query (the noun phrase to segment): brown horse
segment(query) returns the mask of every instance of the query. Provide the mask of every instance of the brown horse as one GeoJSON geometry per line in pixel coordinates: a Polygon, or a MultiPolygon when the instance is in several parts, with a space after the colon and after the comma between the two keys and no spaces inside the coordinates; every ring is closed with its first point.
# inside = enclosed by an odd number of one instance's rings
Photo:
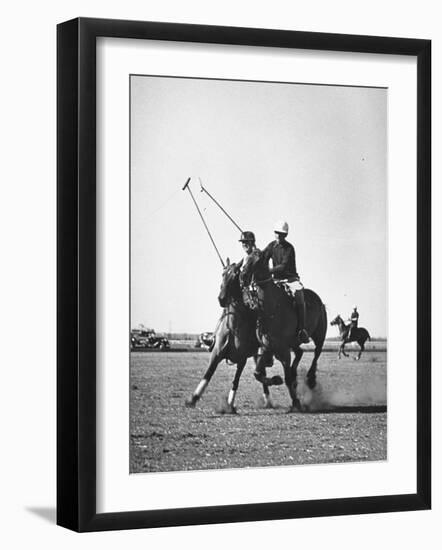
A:
{"type": "MultiPolygon", "coordinates": [[[[246,262],[241,273],[241,283],[246,291],[251,282],[255,290],[258,306],[258,325],[257,336],[260,344],[267,352],[272,354],[282,363],[284,370],[284,380],[292,400],[291,412],[302,408],[296,393],[297,385],[297,369],[304,352],[298,337],[298,317],[292,299],[282,287],[274,282],[269,272],[268,265],[260,258],[255,257],[246,262]],[[291,364],[291,349],[296,354],[291,364]]],[[[312,390],[316,384],[316,373],[318,359],[322,351],[327,329],[327,316],[325,307],[318,295],[310,289],[304,289],[304,295],[306,306],[306,328],[315,344],[314,358],[307,374],[307,384],[312,390]]],[[[265,384],[269,381],[265,376],[265,369],[263,357],[259,357],[257,368],[257,379],[265,384]]]]}
{"type": "Polygon", "coordinates": [[[344,351],[345,343],[357,342],[360,347],[358,355],[354,360],[360,360],[361,355],[365,348],[365,342],[371,338],[368,332],[365,328],[361,327],[355,327],[350,333],[350,325],[346,325],[340,315],[338,315],[331,321],[330,325],[334,326],[337,325],[338,327],[341,339],[341,344],[339,348],[338,355],[339,360],[342,354],[346,357],[350,356],[344,351]]]}
{"type": "MultiPolygon", "coordinates": [[[[234,401],[239,384],[240,378],[248,358],[253,356],[256,360],[259,346],[256,334],[256,313],[244,305],[241,289],[239,283],[239,267],[235,264],[228,263],[223,272],[221,287],[218,299],[223,311],[214,333],[214,339],[211,349],[211,354],[208,368],[194,391],[190,400],[185,402],[187,407],[194,407],[209,383],[219,363],[223,360],[236,364],[236,371],[230,392],[227,401],[227,411],[235,413],[234,401]]],[[[270,406],[268,387],[263,385],[265,405],[270,406]]],[[[278,375],[270,379],[270,385],[282,384],[282,380],[278,375]]]]}

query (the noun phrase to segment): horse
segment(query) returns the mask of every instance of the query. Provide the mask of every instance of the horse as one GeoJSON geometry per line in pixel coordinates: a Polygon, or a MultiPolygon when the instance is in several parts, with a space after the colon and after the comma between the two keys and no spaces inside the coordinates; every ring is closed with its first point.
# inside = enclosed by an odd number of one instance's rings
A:
{"type": "MultiPolygon", "coordinates": [[[[282,286],[272,279],[267,265],[262,256],[251,258],[244,264],[241,275],[241,283],[246,293],[251,283],[257,298],[258,323],[257,338],[263,348],[282,363],[284,371],[284,381],[288,389],[292,402],[289,412],[302,409],[296,392],[297,386],[297,369],[304,353],[298,335],[298,316],[293,303],[293,297],[289,296],[282,286]],[[293,349],[295,356],[291,364],[291,353],[293,349]]],[[[327,329],[327,315],[325,307],[320,297],[313,290],[305,289],[304,296],[306,307],[306,328],[315,345],[314,357],[306,376],[308,386],[312,390],[316,385],[316,379],[317,363],[322,351],[327,329]]],[[[263,356],[258,359],[256,378],[264,384],[268,383],[265,373],[265,365],[263,356]]]]}
{"type": "Polygon", "coordinates": [[[341,359],[341,353],[346,357],[350,356],[344,351],[345,344],[356,341],[360,347],[358,355],[354,360],[360,360],[361,355],[365,348],[365,342],[371,338],[368,332],[365,328],[361,327],[356,327],[350,332],[350,325],[346,325],[340,315],[338,315],[331,321],[330,325],[334,326],[337,325],[338,327],[341,339],[341,344],[339,348],[338,354],[338,358],[341,359]]]}
{"type": "MultiPolygon", "coordinates": [[[[223,273],[220,292],[218,298],[220,305],[224,308],[215,330],[212,344],[210,348],[211,354],[208,367],[206,371],[192,395],[190,400],[185,403],[187,407],[195,407],[210,381],[219,363],[223,360],[236,364],[236,371],[227,400],[227,411],[236,414],[234,403],[241,375],[249,357],[253,357],[257,361],[259,343],[256,336],[256,313],[247,307],[243,302],[242,293],[239,283],[239,266],[228,261],[223,273]]],[[[278,385],[283,383],[281,377],[275,376],[270,380],[270,384],[263,385],[264,399],[264,404],[267,408],[271,406],[269,395],[268,385],[278,385]]]]}

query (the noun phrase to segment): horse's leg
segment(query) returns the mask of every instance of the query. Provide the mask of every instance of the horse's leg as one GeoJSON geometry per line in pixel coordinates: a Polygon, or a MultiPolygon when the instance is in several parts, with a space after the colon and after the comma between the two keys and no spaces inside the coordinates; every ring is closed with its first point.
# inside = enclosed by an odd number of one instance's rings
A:
{"type": "MultiPolygon", "coordinates": [[[[273,408],[273,405],[270,398],[270,393],[268,385],[262,383],[263,393],[263,407],[266,408],[273,408]]],[[[255,365],[255,371],[256,373],[258,358],[259,360],[259,355],[257,354],[256,353],[253,357],[255,365]]]]}
{"type": "Polygon", "coordinates": [[[289,377],[286,376],[286,384],[288,387],[290,395],[292,399],[292,409],[296,408],[300,411],[301,407],[299,400],[297,396],[297,369],[304,353],[303,349],[299,347],[294,349],[295,356],[289,370],[289,377]]]}
{"type": "Polygon", "coordinates": [[[341,353],[346,357],[350,356],[345,352],[344,348],[345,348],[346,341],[343,341],[340,347],[339,359],[341,354],[341,353]]]}
{"type": "Polygon", "coordinates": [[[261,383],[264,386],[279,385],[283,384],[282,378],[278,375],[273,376],[269,379],[266,375],[266,364],[268,357],[267,353],[258,354],[258,357],[255,368],[254,375],[257,381],[261,383]]]}
{"type": "Polygon", "coordinates": [[[227,401],[228,408],[230,413],[236,414],[236,409],[234,405],[234,402],[239,384],[240,378],[242,374],[244,368],[246,364],[246,358],[237,363],[236,373],[233,381],[231,389],[228,396],[227,401]]]}
{"type": "Polygon", "coordinates": [[[358,342],[358,346],[359,344],[360,348],[358,355],[355,359],[355,360],[359,360],[363,351],[364,351],[365,347],[365,341],[363,340],[359,341],[358,342]]]}
{"type": "Polygon", "coordinates": [[[262,382],[263,394],[263,404],[264,408],[273,408],[273,404],[271,399],[270,396],[269,386],[263,383],[262,382]]]}
{"type": "Polygon", "coordinates": [[[224,357],[214,348],[211,354],[209,365],[204,375],[200,381],[197,387],[193,393],[191,399],[186,401],[185,404],[188,407],[194,407],[197,402],[201,397],[212,377],[218,365],[224,357]]]}
{"type": "Polygon", "coordinates": [[[314,353],[314,357],[311,365],[307,373],[306,377],[308,386],[310,389],[314,389],[316,385],[316,377],[317,365],[318,359],[322,352],[323,342],[318,344],[315,342],[316,345],[314,353]]]}
{"type": "Polygon", "coordinates": [[[278,353],[277,357],[283,366],[284,372],[284,379],[292,401],[292,403],[288,411],[289,412],[293,412],[297,411],[301,409],[300,403],[296,394],[296,388],[293,387],[293,379],[292,375],[291,364],[290,349],[287,349],[286,351],[278,353]]]}

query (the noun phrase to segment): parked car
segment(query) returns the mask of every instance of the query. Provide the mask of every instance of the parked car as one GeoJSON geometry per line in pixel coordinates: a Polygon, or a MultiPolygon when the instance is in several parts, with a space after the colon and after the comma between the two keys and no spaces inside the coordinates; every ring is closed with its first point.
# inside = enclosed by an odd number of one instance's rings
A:
{"type": "Polygon", "coordinates": [[[199,335],[197,342],[195,343],[195,347],[199,348],[204,347],[207,349],[210,349],[213,343],[214,336],[213,332],[204,332],[199,335]]]}
{"type": "Polygon", "coordinates": [[[163,350],[170,349],[170,342],[165,336],[161,335],[157,335],[153,329],[149,330],[135,329],[131,331],[131,350],[140,349],[146,349],[150,348],[159,349],[163,350]]]}

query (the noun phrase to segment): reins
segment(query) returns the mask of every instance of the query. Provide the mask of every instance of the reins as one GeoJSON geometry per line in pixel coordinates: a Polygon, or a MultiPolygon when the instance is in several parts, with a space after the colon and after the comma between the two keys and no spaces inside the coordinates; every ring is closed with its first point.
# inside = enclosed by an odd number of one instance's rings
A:
{"type": "Polygon", "coordinates": [[[255,284],[259,286],[262,285],[266,284],[273,281],[272,277],[270,277],[268,278],[263,280],[257,281],[255,281],[255,284]]]}

